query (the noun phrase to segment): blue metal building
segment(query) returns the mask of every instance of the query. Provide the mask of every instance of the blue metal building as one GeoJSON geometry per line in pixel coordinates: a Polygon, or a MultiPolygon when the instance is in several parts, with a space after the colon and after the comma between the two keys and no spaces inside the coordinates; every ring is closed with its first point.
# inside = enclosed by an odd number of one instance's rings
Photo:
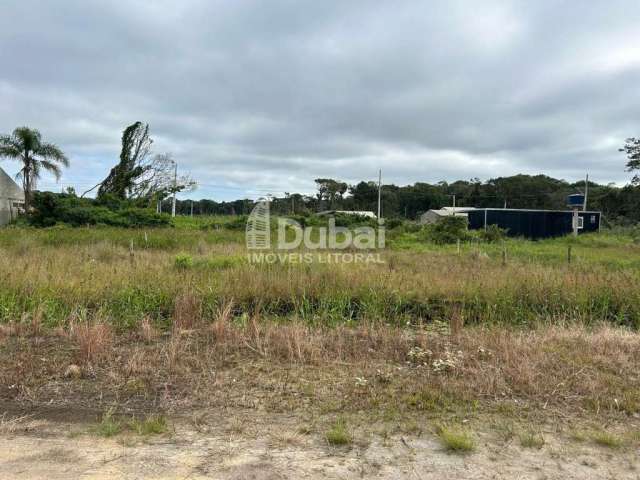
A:
{"type": "MultiPolygon", "coordinates": [[[[573,230],[573,211],[513,209],[487,208],[485,209],[471,209],[467,211],[468,217],[468,224],[470,229],[483,229],[490,225],[496,225],[500,228],[507,230],[507,236],[522,237],[533,239],[549,238],[571,234],[573,230]]],[[[597,211],[578,211],[578,233],[597,232],[600,228],[601,213],[597,211]]]]}

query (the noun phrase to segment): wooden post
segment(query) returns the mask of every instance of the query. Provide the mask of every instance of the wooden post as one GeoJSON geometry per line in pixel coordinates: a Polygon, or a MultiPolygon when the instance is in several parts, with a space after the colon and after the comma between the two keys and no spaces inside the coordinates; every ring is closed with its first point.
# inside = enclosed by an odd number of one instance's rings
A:
{"type": "Polygon", "coordinates": [[[502,256],[502,266],[506,266],[507,262],[507,255],[506,246],[504,242],[503,241],[502,256]]]}
{"type": "Polygon", "coordinates": [[[572,246],[570,245],[568,246],[567,255],[567,260],[568,264],[571,264],[572,256],[572,246]]]}
{"type": "Polygon", "coordinates": [[[133,265],[134,261],[134,242],[132,238],[130,241],[130,261],[133,265]]]}
{"type": "Polygon", "coordinates": [[[461,243],[460,239],[457,239],[457,254],[460,255],[461,251],[461,243]]]}

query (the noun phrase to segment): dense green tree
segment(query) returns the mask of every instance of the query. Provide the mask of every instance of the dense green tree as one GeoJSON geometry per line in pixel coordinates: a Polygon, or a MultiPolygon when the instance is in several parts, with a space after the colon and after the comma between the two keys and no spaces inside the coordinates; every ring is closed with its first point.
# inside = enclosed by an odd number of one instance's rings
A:
{"type": "MultiPolygon", "coordinates": [[[[627,155],[628,161],[626,165],[627,171],[633,171],[640,170],[640,138],[631,137],[627,139],[625,144],[619,151],[623,152],[627,155]]],[[[632,179],[632,183],[636,185],[640,184],[640,175],[636,174],[632,179]]]]}

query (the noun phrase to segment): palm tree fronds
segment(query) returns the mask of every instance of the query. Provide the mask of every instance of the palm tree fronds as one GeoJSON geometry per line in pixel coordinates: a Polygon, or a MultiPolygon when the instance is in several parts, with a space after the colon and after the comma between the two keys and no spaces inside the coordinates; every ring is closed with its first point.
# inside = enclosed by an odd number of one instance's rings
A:
{"type": "Polygon", "coordinates": [[[43,157],[46,159],[50,159],[62,164],[68,168],[69,164],[68,158],[64,154],[61,149],[54,144],[50,143],[43,143],[45,144],[40,144],[38,149],[34,151],[35,154],[43,157]]]}
{"type": "Polygon", "coordinates": [[[38,166],[32,170],[35,178],[40,178],[40,167],[52,174],[56,177],[56,180],[59,180],[61,176],[61,170],[59,166],[52,162],[48,160],[42,160],[39,162],[37,162],[38,166]]]}
{"type": "Polygon", "coordinates": [[[12,159],[19,159],[22,153],[20,144],[12,137],[7,135],[2,135],[4,136],[0,136],[0,157],[4,157],[12,159]]]}

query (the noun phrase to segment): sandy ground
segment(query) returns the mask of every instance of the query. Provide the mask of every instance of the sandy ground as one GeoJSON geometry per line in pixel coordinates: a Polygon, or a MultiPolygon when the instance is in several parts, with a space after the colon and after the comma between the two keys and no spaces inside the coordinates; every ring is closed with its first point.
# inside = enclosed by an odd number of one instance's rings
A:
{"type": "Polygon", "coordinates": [[[7,479],[192,479],[253,479],[257,480],[294,479],[353,479],[357,478],[412,479],[640,479],[638,451],[629,449],[617,450],[545,436],[547,443],[540,449],[521,448],[516,441],[501,442],[481,437],[475,452],[464,455],[445,452],[437,437],[426,433],[419,436],[390,436],[385,438],[375,434],[359,439],[349,448],[330,448],[320,434],[298,434],[288,426],[281,430],[259,426],[250,431],[203,431],[186,422],[173,424],[171,434],[149,437],[125,435],[109,438],[97,437],[87,431],[87,426],[40,420],[8,429],[0,434],[0,479],[7,479]]]}

